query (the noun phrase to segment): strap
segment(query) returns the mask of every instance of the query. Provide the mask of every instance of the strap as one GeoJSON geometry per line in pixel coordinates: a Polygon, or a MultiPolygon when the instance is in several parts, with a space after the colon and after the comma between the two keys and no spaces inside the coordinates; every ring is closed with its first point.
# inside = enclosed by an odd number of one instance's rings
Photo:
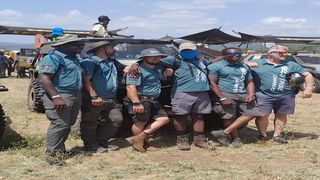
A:
{"type": "Polygon", "coordinates": [[[54,79],[58,73],[63,68],[61,67],[65,66],[65,62],[62,56],[59,55],[54,53],[54,51],[50,52],[48,53],[50,54],[48,54],[50,58],[50,59],[59,64],[57,71],[54,73],[51,79],[54,79]],[[53,56],[55,56],[59,59],[57,59],[53,56]]]}

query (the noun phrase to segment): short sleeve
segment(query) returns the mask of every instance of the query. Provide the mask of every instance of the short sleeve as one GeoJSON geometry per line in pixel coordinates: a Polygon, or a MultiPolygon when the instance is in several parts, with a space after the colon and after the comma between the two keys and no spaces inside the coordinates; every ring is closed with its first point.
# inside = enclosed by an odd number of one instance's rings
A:
{"type": "Polygon", "coordinates": [[[83,74],[86,76],[92,77],[94,72],[95,66],[96,66],[92,60],[84,60],[80,62],[82,70],[83,70],[83,74]]]}
{"type": "Polygon", "coordinates": [[[253,80],[252,72],[250,68],[246,66],[247,72],[246,76],[246,80],[253,80]]]}
{"type": "Polygon", "coordinates": [[[135,85],[139,86],[141,83],[141,75],[136,75],[132,73],[130,73],[126,75],[126,84],[129,85],[135,85]]]}
{"type": "Polygon", "coordinates": [[[208,66],[209,73],[209,77],[218,77],[220,70],[219,66],[215,63],[213,63],[208,66]]]}
{"type": "Polygon", "coordinates": [[[55,61],[51,59],[50,55],[47,55],[45,56],[40,60],[38,65],[39,71],[39,73],[42,73],[55,74],[59,67],[59,63],[53,62],[55,61]]]}
{"type": "Polygon", "coordinates": [[[307,71],[307,70],[299,65],[299,64],[292,62],[292,72],[296,72],[302,74],[307,71]]]}

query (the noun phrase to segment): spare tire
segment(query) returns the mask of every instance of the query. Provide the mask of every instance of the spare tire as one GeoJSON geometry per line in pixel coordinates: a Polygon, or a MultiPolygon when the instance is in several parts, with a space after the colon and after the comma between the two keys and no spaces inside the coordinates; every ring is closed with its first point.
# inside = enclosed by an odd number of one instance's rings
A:
{"type": "Polygon", "coordinates": [[[1,141],[5,131],[6,123],[5,114],[1,105],[0,103],[0,141],[1,141]]]}
{"type": "Polygon", "coordinates": [[[28,93],[28,109],[31,111],[39,112],[40,113],[44,113],[45,111],[45,107],[44,109],[42,98],[45,92],[40,83],[36,80],[32,80],[29,86],[28,93]]]}

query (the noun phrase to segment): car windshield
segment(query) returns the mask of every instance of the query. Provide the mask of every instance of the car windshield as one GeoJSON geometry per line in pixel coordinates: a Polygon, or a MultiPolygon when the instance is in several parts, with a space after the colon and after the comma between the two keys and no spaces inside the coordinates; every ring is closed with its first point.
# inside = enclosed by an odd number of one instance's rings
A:
{"type": "Polygon", "coordinates": [[[33,57],[37,55],[37,50],[35,49],[20,49],[20,56],[24,56],[33,57]]]}
{"type": "Polygon", "coordinates": [[[117,51],[115,58],[118,60],[129,60],[136,61],[140,54],[142,50],[149,48],[154,48],[161,52],[161,53],[169,55],[174,55],[176,54],[176,50],[174,49],[172,45],[168,44],[139,44],[121,43],[123,44],[118,44],[115,48],[117,51]]]}
{"type": "Polygon", "coordinates": [[[320,56],[318,57],[313,57],[302,55],[298,55],[297,58],[298,56],[303,63],[311,64],[315,64],[320,65],[320,56]]]}

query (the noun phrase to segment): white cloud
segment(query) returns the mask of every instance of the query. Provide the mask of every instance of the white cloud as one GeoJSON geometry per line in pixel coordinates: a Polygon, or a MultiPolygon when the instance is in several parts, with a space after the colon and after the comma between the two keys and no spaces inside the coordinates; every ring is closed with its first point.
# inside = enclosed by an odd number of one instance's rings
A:
{"type": "Polygon", "coordinates": [[[238,26],[239,28],[235,30],[242,32],[257,35],[270,35],[295,36],[318,36],[320,35],[320,31],[319,29],[320,23],[311,21],[304,18],[299,18],[293,19],[295,18],[273,17],[269,17],[262,19],[258,22],[247,25],[238,26]]]}
{"type": "Polygon", "coordinates": [[[9,9],[2,9],[4,10],[0,10],[0,24],[3,25],[13,26],[14,25],[22,25],[24,15],[22,14],[24,13],[15,10],[9,9]]]}
{"type": "Polygon", "coordinates": [[[307,20],[303,18],[299,18],[295,19],[291,18],[275,17],[269,17],[265,18],[260,21],[261,23],[261,24],[269,26],[273,26],[273,27],[277,26],[281,28],[291,28],[298,29],[304,26],[307,22],[307,20]]]}
{"type": "Polygon", "coordinates": [[[208,17],[204,14],[196,11],[192,13],[188,11],[180,10],[182,11],[169,11],[161,13],[161,15],[157,14],[150,15],[142,18],[133,16],[128,16],[124,17],[118,21],[110,25],[115,26],[120,26],[124,24],[130,27],[130,29],[128,29],[129,33],[133,33],[139,37],[150,38],[158,38],[167,34],[173,36],[178,37],[201,31],[210,29],[218,26],[219,19],[212,17],[208,17]]]}
{"type": "Polygon", "coordinates": [[[226,8],[226,4],[221,0],[200,0],[182,1],[181,0],[177,2],[167,1],[162,1],[158,3],[155,3],[158,8],[166,10],[174,10],[172,11],[181,10],[192,10],[190,11],[199,10],[208,10],[217,9],[226,8]]]}
{"type": "Polygon", "coordinates": [[[311,1],[311,4],[314,5],[320,6],[320,0],[315,0],[311,1]]]}

